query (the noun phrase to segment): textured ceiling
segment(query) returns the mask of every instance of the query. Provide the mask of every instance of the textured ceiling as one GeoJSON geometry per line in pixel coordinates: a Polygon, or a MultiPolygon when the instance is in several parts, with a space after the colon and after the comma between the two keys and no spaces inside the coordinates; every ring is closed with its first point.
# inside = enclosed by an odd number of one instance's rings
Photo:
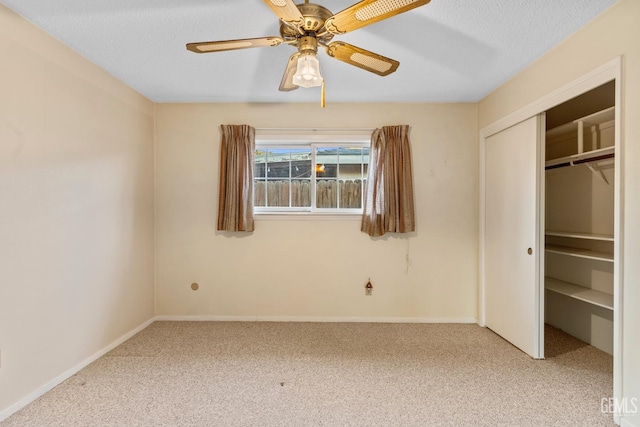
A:
{"type": "MultiPolygon", "coordinates": [[[[199,55],[185,50],[185,43],[279,35],[277,18],[261,0],[1,0],[0,1],[139,92],[156,102],[316,102],[319,98],[319,88],[301,89],[287,93],[279,92],[278,88],[288,58],[295,50],[289,46],[249,49],[199,55]]],[[[400,61],[399,70],[386,77],[377,76],[329,57],[322,51],[319,55],[329,102],[472,102],[480,99],[609,7],[615,0],[433,0],[429,4],[406,13],[335,38],[400,61]]],[[[335,14],[351,5],[355,0],[317,0],[335,14]]]]}

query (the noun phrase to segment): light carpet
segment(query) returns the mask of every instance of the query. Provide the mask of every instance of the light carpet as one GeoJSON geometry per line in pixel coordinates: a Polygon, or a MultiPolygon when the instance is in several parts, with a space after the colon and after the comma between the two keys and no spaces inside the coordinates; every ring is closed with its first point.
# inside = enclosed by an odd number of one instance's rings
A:
{"type": "Polygon", "coordinates": [[[433,324],[219,322],[156,322],[0,424],[4,427],[27,426],[449,426],[614,426],[611,415],[601,413],[601,399],[612,395],[612,357],[550,326],[546,333],[546,360],[534,360],[489,330],[475,325],[433,324]]]}

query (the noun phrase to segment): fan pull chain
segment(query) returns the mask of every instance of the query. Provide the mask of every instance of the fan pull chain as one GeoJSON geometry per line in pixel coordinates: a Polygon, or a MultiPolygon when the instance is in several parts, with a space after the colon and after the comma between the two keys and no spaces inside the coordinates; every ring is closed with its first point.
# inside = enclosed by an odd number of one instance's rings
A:
{"type": "Polygon", "coordinates": [[[325,84],[324,80],[323,80],[321,88],[321,108],[325,108],[326,107],[325,96],[325,84]]]}

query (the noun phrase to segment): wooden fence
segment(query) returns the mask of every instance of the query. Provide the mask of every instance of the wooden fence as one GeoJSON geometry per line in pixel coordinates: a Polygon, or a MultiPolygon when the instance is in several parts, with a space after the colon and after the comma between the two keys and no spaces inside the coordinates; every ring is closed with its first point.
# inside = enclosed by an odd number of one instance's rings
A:
{"type": "MultiPolygon", "coordinates": [[[[256,181],[254,185],[254,200],[255,206],[266,206],[273,207],[311,207],[311,186],[309,180],[292,180],[291,184],[287,179],[282,181],[256,181]],[[291,193],[291,204],[289,204],[289,197],[291,193]]],[[[316,208],[361,208],[362,198],[362,179],[354,180],[318,180],[316,186],[316,208]],[[340,201],[338,206],[338,197],[340,201]]]]}

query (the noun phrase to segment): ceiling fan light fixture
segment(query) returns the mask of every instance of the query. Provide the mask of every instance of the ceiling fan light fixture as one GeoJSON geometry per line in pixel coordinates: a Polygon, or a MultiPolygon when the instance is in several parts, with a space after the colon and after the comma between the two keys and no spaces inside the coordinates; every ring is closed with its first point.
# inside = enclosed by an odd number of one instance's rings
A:
{"type": "Polygon", "coordinates": [[[399,65],[397,61],[340,41],[331,42],[334,35],[343,34],[428,4],[432,0],[359,0],[351,6],[335,14],[325,7],[306,0],[297,5],[294,0],[262,0],[280,20],[280,37],[274,36],[257,38],[190,43],[186,45],[187,49],[195,53],[204,53],[260,47],[277,46],[283,43],[298,49],[290,56],[278,90],[288,92],[300,88],[321,87],[321,107],[325,107],[325,83],[320,71],[320,65],[317,57],[318,47],[324,47],[328,56],[380,76],[386,76],[396,71],[399,65]]]}
{"type": "Polygon", "coordinates": [[[301,53],[298,59],[296,72],[293,78],[293,84],[302,87],[307,88],[321,86],[324,79],[323,78],[320,72],[320,65],[316,52],[311,51],[301,53]]]}

